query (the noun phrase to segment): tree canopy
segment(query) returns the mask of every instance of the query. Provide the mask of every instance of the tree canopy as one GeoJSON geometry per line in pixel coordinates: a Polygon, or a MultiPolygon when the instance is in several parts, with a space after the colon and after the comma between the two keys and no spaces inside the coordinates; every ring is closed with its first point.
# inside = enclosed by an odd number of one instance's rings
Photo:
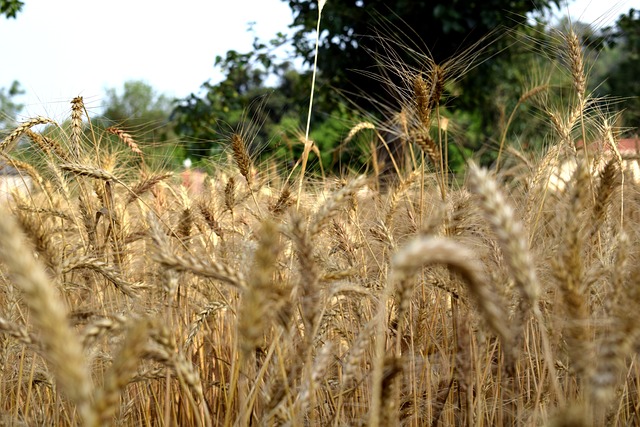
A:
{"type": "Polygon", "coordinates": [[[16,18],[18,12],[20,12],[24,4],[21,0],[0,0],[0,15],[4,15],[8,18],[16,18]]]}
{"type": "Polygon", "coordinates": [[[610,40],[614,57],[611,64],[606,71],[604,86],[604,90],[612,96],[622,100],[624,108],[622,115],[622,125],[632,129],[633,133],[637,135],[640,124],[640,82],[637,77],[638,70],[640,70],[640,11],[632,9],[627,13],[620,16],[614,28],[609,29],[610,40]]]}
{"type": "MultiPolygon", "coordinates": [[[[559,5],[559,0],[528,1],[498,0],[477,1],[473,0],[425,1],[392,0],[332,0],[327,2],[323,11],[322,31],[318,67],[333,86],[346,92],[359,94],[386,93],[380,80],[369,78],[362,71],[376,72],[379,64],[376,56],[371,54],[381,49],[380,38],[399,37],[404,38],[409,48],[421,47],[429,53],[435,63],[439,64],[481,41],[491,33],[501,32],[525,23],[529,12],[544,10],[553,4],[559,5]]],[[[295,16],[292,26],[295,30],[293,41],[296,51],[309,62],[313,59],[314,41],[311,36],[315,31],[317,15],[317,2],[312,0],[283,0],[288,2],[295,16]]],[[[487,80],[486,72],[493,69],[489,63],[468,80],[467,87],[478,87],[478,80],[487,80]]],[[[507,41],[489,40],[493,44],[487,48],[487,58],[505,47],[507,41]]],[[[357,102],[369,106],[366,97],[357,102]]],[[[406,55],[399,60],[409,60],[406,55]]]]}
{"type": "Polygon", "coordinates": [[[8,89],[4,88],[0,88],[0,136],[3,130],[13,126],[17,116],[23,108],[23,105],[17,102],[15,98],[25,93],[18,81],[14,81],[8,89]]]}

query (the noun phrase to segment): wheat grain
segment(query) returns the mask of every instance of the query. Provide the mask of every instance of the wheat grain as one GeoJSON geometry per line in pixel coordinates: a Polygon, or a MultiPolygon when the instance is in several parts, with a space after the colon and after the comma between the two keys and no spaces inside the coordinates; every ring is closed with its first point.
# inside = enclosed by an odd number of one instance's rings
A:
{"type": "Polygon", "coordinates": [[[66,319],[66,309],[56,293],[42,266],[35,259],[26,245],[17,225],[11,216],[3,208],[0,223],[0,259],[5,262],[8,270],[12,275],[12,279],[25,295],[25,300],[31,311],[33,321],[41,333],[42,343],[46,351],[43,355],[52,366],[57,383],[66,394],[77,406],[80,414],[87,425],[93,425],[95,417],[91,404],[91,380],[78,338],[72,331],[66,319]]]}
{"type": "Polygon", "coordinates": [[[26,121],[22,123],[9,134],[0,144],[0,152],[7,152],[20,137],[23,134],[29,129],[35,126],[43,124],[48,124],[57,125],[53,120],[39,116],[32,119],[26,121]]]}
{"type": "Polygon", "coordinates": [[[144,158],[144,155],[139,146],[135,141],[133,137],[128,133],[118,128],[114,127],[110,127],[106,129],[106,132],[117,136],[123,143],[127,145],[132,152],[139,155],[142,158],[144,158]]]}
{"type": "Polygon", "coordinates": [[[530,306],[536,305],[541,292],[532,257],[529,250],[528,237],[521,222],[516,219],[514,210],[505,199],[495,181],[489,175],[487,171],[477,167],[473,162],[469,164],[469,190],[480,197],[480,203],[486,219],[490,224],[496,236],[509,266],[510,272],[517,284],[522,295],[530,306]]]}
{"type": "Polygon", "coordinates": [[[80,145],[80,139],[82,132],[82,117],[84,109],[84,105],[83,98],[80,96],[74,98],[71,102],[71,139],[72,149],[76,159],[80,159],[81,148],[80,145]]]}
{"type": "Polygon", "coordinates": [[[115,356],[111,365],[105,375],[104,385],[95,394],[95,402],[94,406],[97,416],[99,425],[112,425],[113,421],[113,417],[117,410],[121,392],[129,382],[133,376],[141,356],[146,345],[146,341],[150,327],[148,320],[142,320],[133,325],[127,332],[126,337],[119,351],[115,356]]]}
{"type": "Polygon", "coordinates": [[[58,165],[60,169],[71,172],[76,175],[81,176],[85,176],[105,181],[118,181],[116,177],[111,173],[106,170],[100,168],[74,163],[63,163],[58,165]]]}
{"type": "Polygon", "coordinates": [[[247,180],[247,184],[251,187],[252,183],[251,170],[252,163],[249,155],[247,149],[245,142],[242,136],[238,133],[234,133],[231,137],[231,142],[233,157],[239,169],[242,176],[247,180]]]}

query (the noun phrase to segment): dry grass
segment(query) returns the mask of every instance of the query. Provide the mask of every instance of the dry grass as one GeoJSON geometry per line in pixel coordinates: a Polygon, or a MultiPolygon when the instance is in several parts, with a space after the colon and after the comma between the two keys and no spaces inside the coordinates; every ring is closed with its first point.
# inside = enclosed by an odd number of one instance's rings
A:
{"type": "MultiPolygon", "coordinates": [[[[84,129],[82,99],[74,99],[70,139],[56,142],[28,129],[51,120],[38,118],[22,124],[0,144],[3,157],[24,133],[45,161],[34,164],[12,162],[40,183],[27,197],[16,195],[0,211],[0,425],[122,425],[241,426],[252,425],[627,425],[636,423],[640,413],[638,360],[639,248],[633,244],[640,236],[640,190],[627,178],[617,155],[597,174],[575,145],[574,129],[585,112],[584,67],[573,48],[569,62],[578,102],[566,112],[547,108],[556,143],[526,172],[511,173],[507,157],[499,174],[471,165],[461,188],[449,183],[442,168],[442,145],[428,138],[451,64],[429,66],[426,73],[405,68],[411,121],[404,138],[425,150],[427,161],[397,159],[400,173],[395,185],[382,192],[372,176],[303,181],[296,199],[284,177],[266,176],[250,157],[242,135],[231,135],[232,161],[206,180],[201,194],[189,194],[171,173],[148,170],[144,164],[117,169],[120,157],[143,156],[131,135],[112,129],[130,148],[117,154],[97,151],[84,129]],[[561,158],[573,158],[578,167],[562,192],[549,187],[549,178],[561,158]]],[[[366,123],[355,126],[349,139],[362,130],[377,142],[377,125],[366,123]]],[[[608,121],[600,122],[606,145],[615,146],[615,134],[608,121]]]]}

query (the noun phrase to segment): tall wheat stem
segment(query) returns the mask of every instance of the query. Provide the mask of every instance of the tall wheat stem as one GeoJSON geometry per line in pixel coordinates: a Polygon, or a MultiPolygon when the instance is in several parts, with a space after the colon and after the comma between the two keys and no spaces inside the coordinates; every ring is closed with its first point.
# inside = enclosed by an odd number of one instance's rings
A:
{"type": "Polygon", "coordinates": [[[296,204],[296,210],[298,210],[300,202],[304,176],[311,147],[313,142],[309,141],[309,135],[315,85],[317,70],[317,63],[319,47],[319,39],[322,10],[327,0],[319,0],[318,5],[318,15],[316,33],[316,38],[313,70],[312,75],[312,81],[306,128],[305,132],[304,149],[302,157],[302,161],[300,177],[298,187],[298,194],[296,204]]]}

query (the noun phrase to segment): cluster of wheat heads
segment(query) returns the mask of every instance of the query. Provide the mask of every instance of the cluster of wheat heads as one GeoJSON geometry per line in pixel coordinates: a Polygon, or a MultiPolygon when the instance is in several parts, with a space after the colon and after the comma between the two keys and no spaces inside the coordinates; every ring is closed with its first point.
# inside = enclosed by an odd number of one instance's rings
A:
{"type": "MultiPolygon", "coordinates": [[[[119,129],[91,129],[81,98],[73,99],[71,127],[49,136],[31,130],[35,125],[56,123],[44,117],[26,121],[0,143],[2,158],[33,179],[34,187],[27,197],[16,194],[0,211],[0,422],[10,425],[530,425],[622,425],[638,419],[637,308],[640,303],[638,255],[640,195],[614,155],[600,171],[576,152],[574,141],[590,99],[577,84],[576,104],[564,114],[548,109],[558,142],[514,180],[470,164],[464,186],[447,182],[441,147],[429,134],[431,117],[436,115],[443,68],[433,65],[428,73],[408,69],[405,115],[412,118],[404,137],[423,149],[432,167],[398,168],[399,179],[383,193],[367,176],[303,182],[298,200],[286,181],[254,164],[243,131],[229,135],[230,163],[207,178],[200,194],[190,194],[171,173],[150,172],[132,135],[119,129]],[[548,180],[561,157],[573,157],[577,165],[563,192],[550,192],[548,180]],[[21,161],[11,153],[22,135],[32,140],[33,162],[21,161]],[[102,134],[115,134],[124,144],[119,152],[100,149],[102,134]]],[[[600,128],[610,143],[614,138],[606,121],[600,128]]],[[[581,83],[580,66],[570,68],[581,83]]]]}

